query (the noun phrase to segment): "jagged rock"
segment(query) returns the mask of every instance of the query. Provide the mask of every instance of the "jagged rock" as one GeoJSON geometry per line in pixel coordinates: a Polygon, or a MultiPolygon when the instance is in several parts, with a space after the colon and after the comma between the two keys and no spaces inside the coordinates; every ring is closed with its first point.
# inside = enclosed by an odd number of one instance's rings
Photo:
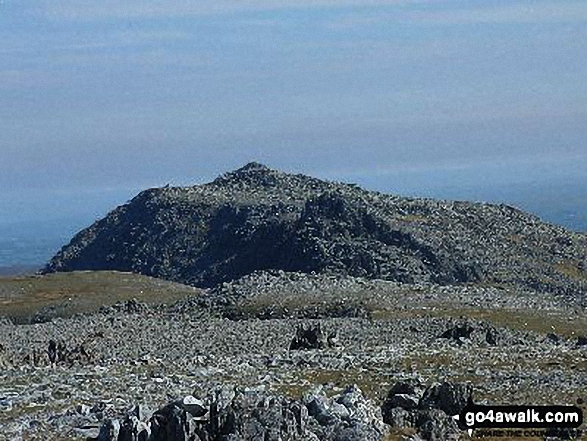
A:
{"type": "Polygon", "coordinates": [[[210,406],[210,420],[208,424],[198,428],[197,433],[202,440],[214,440],[221,436],[228,437],[232,435],[234,439],[251,440],[278,439],[291,440],[304,439],[308,415],[306,407],[297,402],[256,392],[246,394],[239,391],[232,391],[222,388],[216,395],[210,406]]]}
{"type": "Polygon", "coordinates": [[[136,417],[139,421],[145,420],[146,419],[146,415],[144,406],[138,404],[133,406],[128,410],[127,415],[132,417],[136,417]]]}
{"type": "Polygon", "coordinates": [[[329,333],[327,337],[327,343],[328,347],[336,347],[341,346],[341,344],[337,334],[336,331],[332,331],[334,332],[329,333]]]}
{"type": "Polygon", "coordinates": [[[80,414],[81,415],[86,416],[90,414],[91,408],[88,406],[84,404],[79,404],[81,405],[76,406],[76,412],[80,414]]]}
{"type": "Polygon", "coordinates": [[[202,418],[207,414],[209,410],[204,402],[190,395],[185,397],[181,400],[175,402],[174,405],[183,409],[187,412],[194,417],[198,418],[202,418]]]}
{"type": "Polygon", "coordinates": [[[360,389],[355,385],[345,389],[342,393],[330,399],[326,398],[319,389],[308,395],[305,399],[309,414],[321,425],[315,428],[314,433],[322,440],[379,440],[384,436],[387,430],[382,420],[381,412],[370,400],[366,399],[360,389]]]}
{"type": "Polygon", "coordinates": [[[329,408],[328,399],[320,393],[320,389],[306,395],[304,399],[304,403],[308,411],[309,416],[314,418],[322,425],[329,425],[338,417],[340,417],[340,413],[336,414],[332,413],[329,408]]]}
{"type": "Polygon", "coordinates": [[[73,349],[68,349],[66,343],[62,341],[57,342],[54,340],[50,340],[48,344],[47,353],[48,360],[50,364],[63,364],[72,365],[77,362],[87,362],[91,360],[91,354],[88,352],[83,344],[76,345],[73,349]]]}
{"type": "Polygon", "coordinates": [[[149,425],[141,421],[137,416],[133,415],[127,415],[121,424],[119,433],[117,441],[149,441],[151,436],[151,429],[149,425]]]}
{"type": "Polygon", "coordinates": [[[210,414],[207,420],[193,418],[188,410],[196,410],[196,414],[201,415],[204,409],[198,404],[203,402],[191,396],[171,403],[154,413],[146,425],[134,415],[127,415],[118,429],[113,429],[113,421],[107,420],[101,428],[99,441],[114,440],[115,433],[119,441],[212,441],[216,440],[253,441],[275,440],[292,441],[342,441],[381,440],[386,432],[379,410],[372,402],[366,399],[358,387],[354,386],[329,399],[317,390],[301,402],[273,395],[257,390],[244,390],[221,387],[210,395],[210,414]]]}
{"type": "Polygon", "coordinates": [[[104,306],[100,308],[99,312],[105,314],[118,313],[122,313],[133,314],[140,313],[146,310],[147,306],[141,303],[136,299],[130,299],[130,300],[119,302],[109,306],[104,306]]]}
{"type": "Polygon", "coordinates": [[[296,330],[296,334],[292,340],[290,346],[290,350],[313,349],[322,349],[328,347],[332,347],[338,344],[336,337],[336,334],[333,333],[327,336],[323,333],[319,323],[316,327],[311,326],[307,328],[303,325],[298,326],[296,330]]]}
{"type": "Polygon", "coordinates": [[[195,433],[196,427],[190,414],[183,407],[179,407],[176,403],[172,403],[155,412],[149,421],[149,426],[151,430],[151,434],[150,441],[187,441],[191,439],[195,433]]]}
{"type": "Polygon", "coordinates": [[[498,335],[496,330],[492,329],[488,329],[486,332],[485,337],[486,343],[492,346],[496,345],[498,341],[498,335]]]}
{"type": "Polygon", "coordinates": [[[579,336],[577,337],[576,346],[578,347],[587,346],[587,336],[579,336]]]}
{"type": "Polygon", "coordinates": [[[463,408],[472,400],[472,388],[469,384],[442,382],[444,383],[435,383],[426,389],[419,403],[419,408],[424,410],[429,409],[439,409],[450,415],[455,415],[460,413],[463,408]]]}
{"type": "Polygon", "coordinates": [[[414,415],[411,411],[418,408],[419,403],[423,390],[419,382],[415,380],[400,381],[394,384],[388,393],[387,397],[382,406],[383,421],[393,427],[411,427],[414,422],[414,415]]]}
{"type": "Polygon", "coordinates": [[[389,405],[392,407],[398,407],[409,410],[417,408],[419,401],[417,397],[412,395],[404,394],[397,394],[389,399],[389,405]]]}
{"type": "Polygon", "coordinates": [[[108,419],[101,425],[98,437],[97,436],[96,441],[117,441],[119,436],[120,429],[120,425],[119,421],[115,419],[111,420],[112,419],[108,419]]]}
{"type": "Polygon", "coordinates": [[[400,428],[416,428],[423,439],[436,441],[458,439],[460,432],[458,426],[454,421],[451,416],[459,413],[472,399],[472,387],[466,384],[437,383],[430,385],[422,394],[419,382],[415,381],[402,381],[395,384],[391,389],[382,407],[383,421],[393,427],[400,428]]]}
{"type": "Polygon", "coordinates": [[[390,390],[387,395],[388,399],[398,394],[405,394],[418,397],[421,397],[423,390],[422,386],[418,380],[411,379],[400,381],[394,384],[390,390]]]}
{"type": "Polygon", "coordinates": [[[1,343],[0,346],[0,368],[4,368],[2,369],[8,368],[11,364],[6,358],[6,349],[1,343]]]}
{"type": "Polygon", "coordinates": [[[562,338],[558,335],[554,333],[548,333],[546,336],[546,340],[554,344],[559,344],[562,342],[562,338]]]}
{"type": "Polygon", "coordinates": [[[413,427],[415,423],[414,419],[416,414],[400,407],[393,407],[395,408],[390,408],[384,411],[383,418],[384,422],[392,427],[397,428],[408,428],[413,427]]]}
{"type": "Polygon", "coordinates": [[[471,335],[475,329],[468,323],[462,323],[464,324],[459,324],[449,329],[442,333],[439,337],[442,338],[451,339],[458,343],[458,344],[462,344],[464,340],[470,339],[471,335]]]}
{"type": "Polygon", "coordinates": [[[457,424],[453,419],[440,409],[431,409],[429,410],[417,412],[417,417],[415,425],[424,439],[431,441],[454,441],[458,440],[461,434],[460,430],[457,424]]]}
{"type": "Polygon", "coordinates": [[[48,344],[47,354],[49,359],[49,362],[53,364],[57,361],[57,344],[54,340],[50,340],[48,344]]]}

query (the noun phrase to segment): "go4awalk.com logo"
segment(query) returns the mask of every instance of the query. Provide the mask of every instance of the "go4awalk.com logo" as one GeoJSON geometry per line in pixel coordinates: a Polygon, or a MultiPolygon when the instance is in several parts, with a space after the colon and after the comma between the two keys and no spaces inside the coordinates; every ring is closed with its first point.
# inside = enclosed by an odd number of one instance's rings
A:
{"type": "MultiPolygon", "coordinates": [[[[575,406],[485,406],[469,403],[460,413],[454,417],[462,428],[467,430],[471,436],[474,429],[497,429],[488,431],[493,436],[499,435],[510,436],[516,434],[520,436],[535,435],[539,429],[576,430],[583,424],[582,410],[575,406]]],[[[482,435],[485,431],[481,431],[478,435],[482,435]]]]}

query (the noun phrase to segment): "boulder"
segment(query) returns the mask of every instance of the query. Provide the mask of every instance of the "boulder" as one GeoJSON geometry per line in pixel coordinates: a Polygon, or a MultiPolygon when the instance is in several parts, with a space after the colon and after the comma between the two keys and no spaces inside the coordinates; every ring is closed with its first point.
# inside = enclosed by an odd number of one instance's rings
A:
{"type": "Polygon", "coordinates": [[[445,382],[441,383],[435,383],[425,389],[422,395],[419,383],[412,381],[407,382],[403,381],[397,383],[391,388],[385,401],[382,406],[383,421],[392,427],[401,429],[408,428],[414,428],[418,431],[416,439],[422,439],[434,441],[458,440],[460,433],[459,427],[451,416],[459,413],[472,399],[472,389],[470,385],[445,382]]]}
{"type": "Polygon", "coordinates": [[[468,323],[461,323],[463,324],[458,324],[450,328],[444,332],[439,336],[441,338],[450,339],[454,341],[459,344],[463,344],[464,340],[469,340],[472,334],[475,329],[468,323]]]}
{"type": "Polygon", "coordinates": [[[412,395],[404,394],[396,394],[389,399],[389,403],[390,407],[394,408],[398,407],[403,409],[410,410],[418,408],[419,401],[417,397],[412,395]]]}
{"type": "Polygon", "coordinates": [[[406,414],[412,415],[408,411],[418,408],[419,402],[423,392],[420,383],[416,380],[407,380],[405,381],[400,381],[394,384],[388,393],[387,397],[382,406],[382,413],[384,422],[394,427],[410,427],[411,423],[405,422],[413,420],[412,416],[408,417],[406,414]],[[403,413],[398,409],[405,410],[403,413]]]}
{"type": "Polygon", "coordinates": [[[415,413],[399,407],[394,407],[396,408],[391,408],[385,411],[383,418],[384,422],[392,427],[397,428],[409,428],[414,426],[415,413]]]}
{"type": "MultiPolygon", "coordinates": [[[[319,324],[316,326],[311,326],[307,328],[303,325],[298,326],[296,330],[296,334],[292,340],[290,346],[290,350],[322,349],[330,346],[328,339],[325,333],[323,333],[319,324]]],[[[331,345],[333,340],[331,338],[331,345]]]]}
{"type": "Polygon", "coordinates": [[[472,388],[469,384],[442,382],[444,383],[435,383],[425,390],[424,394],[420,400],[419,404],[419,408],[424,410],[433,409],[440,409],[448,415],[458,415],[464,407],[472,400],[472,388]]]}
{"type": "Polygon", "coordinates": [[[104,421],[101,427],[96,441],[117,441],[119,436],[120,424],[118,420],[114,419],[108,419],[104,421]]]}
{"type": "Polygon", "coordinates": [[[430,409],[430,410],[418,412],[416,422],[416,426],[423,439],[431,441],[456,441],[459,439],[461,432],[455,420],[450,417],[444,412],[439,409],[430,409]]]}

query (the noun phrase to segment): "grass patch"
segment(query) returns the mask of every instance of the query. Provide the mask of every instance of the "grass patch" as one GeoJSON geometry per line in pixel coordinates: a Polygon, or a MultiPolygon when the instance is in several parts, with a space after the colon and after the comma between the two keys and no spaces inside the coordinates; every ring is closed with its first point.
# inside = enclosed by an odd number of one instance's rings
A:
{"type": "Polygon", "coordinates": [[[396,310],[390,309],[374,311],[372,317],[376,319],[408,318],[428,316],[428,317],[453,318],[457,319],[465,317],[471,319],[489,322],[499,327],[536,332],[544,334],[552,332],[565,337],[572,338],[578,335],[587,335],[587,316],[562,311],[518,309],[493,309],[455,308],[454,305],[432,304],[425,309],[418,309],[396,310]]]}
{"type": "Polygon", "coordinates": [[[325,369],[310,369],[296,372],[292,381],[275,386],[275,391],[291,398],[300,399],[306,393],[314,387],[319,385],[328,386],[326,390],[332,390],[333,393],[349,386],[355,384],[362,390],[366,397],[373,399],[378,402],[382,401],[385,397],[390,387],[389,381],[380,374],[364,369],[335,370],[325,369]]]}
{"type": "Polygon", "coordinates": [[[61,317],[68,317],[75,314],[92,312],[97,310],[102,306],[135,298],[140,302],[148,304],[170,303],[201,291],[189,286],[136,274],[111,271],[81,271],[76,272],[17,277],[0,277],[0,316],[6,316],[18,323],[28,323],[37,312],[46,307],[55,307],[55,315],[61,317]]]}

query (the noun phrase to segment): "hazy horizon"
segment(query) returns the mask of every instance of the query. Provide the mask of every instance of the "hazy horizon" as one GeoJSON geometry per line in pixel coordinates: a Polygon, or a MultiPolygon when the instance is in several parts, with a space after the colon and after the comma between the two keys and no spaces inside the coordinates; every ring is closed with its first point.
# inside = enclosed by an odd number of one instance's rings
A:
{"type": "Polygon", "coordinates": [[[587,230],[587,147],[587,57],[587,3],[578,1],[352,0],[214,1],[142,0],[90,2],[83,0],[6,0],[0,3],[0,150],[3,167],[0,176],[0,257],[0,263],[40,259],[77,231],[147,186],[198,184],[253,160],[287,171],[361,184],[366,188],[405,195],[510,203],[573,229],[587,230]],[[14,254],[19,245],[31,251],[14,254]],[[38,245],[23,244],[30,239],[38,245]]]}
{"type": "MultiPolygon", "coordinates": [[[[0,214],[0,275],[40,269],[62,246],[67,244],[76,233],[104,216],[117,206],[125,203],[142,190],[151,187],[165,185],[159,183],[139,188],[116,188],[79,191],[74,190],[53,192],[49,194],[29,191],[26,199],[8,199],[7,195],[0,194],[1,205],[21,208],[17,212],[0,214]]],[[[506,182],[499,186],[484,184],[471,185],[468,181],[474,171],[461,169],[423,179],[419,170],[406,170],[391,177],[373,175],[366,177],[356,173],[343,176],[318,176],[325,179],[356,183],[368,189],[412,197],[425,197],[495,203],[506,203],[537,215],[547,222],[558,224],[576,231],[587,232],[587,213],[581,210],[581,205],[587,198],[587,192],[580,173],[570,173],[566,181],[544,182],[535,178],[506,182]],[[437,180],[442,180],[442,186],[433,185],[437,180]]],[[[188,182],[175,182],[174,185],[188,185],[207,182],[216,176],[207,176],[188,182]]]]}

